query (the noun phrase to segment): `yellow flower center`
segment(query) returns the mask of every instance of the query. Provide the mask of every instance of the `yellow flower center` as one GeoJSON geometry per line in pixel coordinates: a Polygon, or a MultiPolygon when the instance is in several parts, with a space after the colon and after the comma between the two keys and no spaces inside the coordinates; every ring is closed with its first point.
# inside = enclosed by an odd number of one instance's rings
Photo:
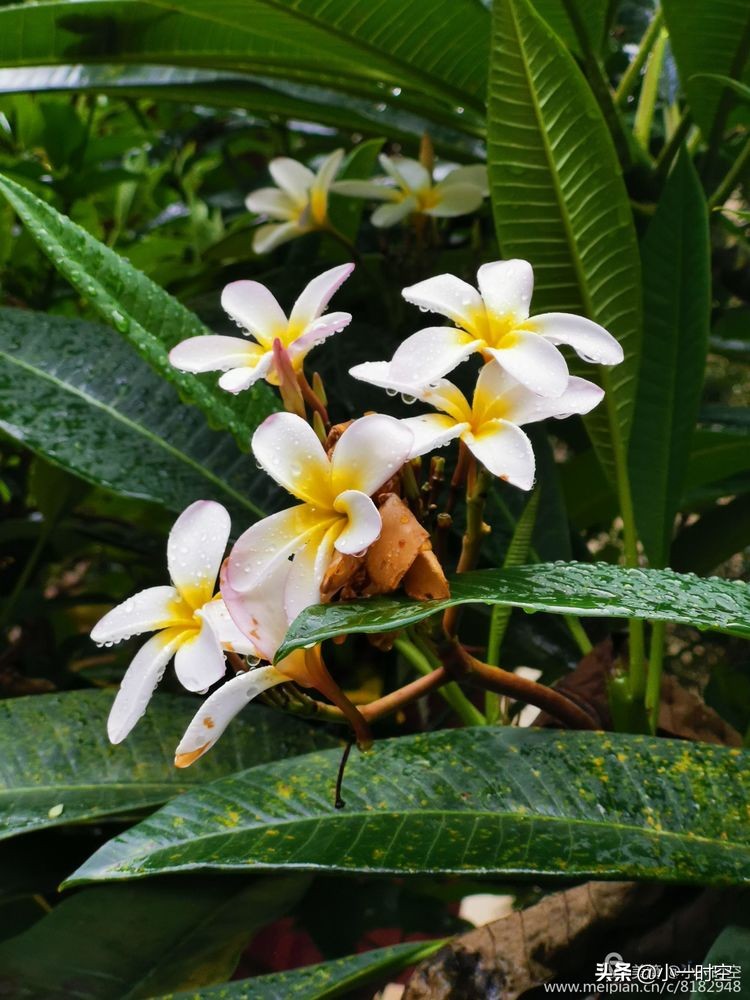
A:
{"type": "Polygon", "coordinates": [[[438,194],[434,188],[431,187],[414,193],[416,193],[418,211],[425,212],[439,204],[440,198],[438,194]]]}
{"type": "Polygon", "coordinates": [[[310,192],[310,214],[313,222],[318,226],[324,226],[327,220],[327,193],[324,189],[312,188],[310,192]]]}

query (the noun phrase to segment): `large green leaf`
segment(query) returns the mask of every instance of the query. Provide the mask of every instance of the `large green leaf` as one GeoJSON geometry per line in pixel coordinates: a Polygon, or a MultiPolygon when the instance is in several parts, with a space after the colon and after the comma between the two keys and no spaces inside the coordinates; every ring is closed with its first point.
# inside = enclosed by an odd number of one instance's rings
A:
{"type": "Polygon", "coordinates": [[[719,75],[750,83],[750,8],[745,0],[712,0],[711,4],[700,0],[663,0],[663,8],[673,53],[693,117],[707,139],[711,135],[720,106],[726,105],[727,91],[720,86],[707,86],[702,74],[719,75]]]}
{"type": "Polygon", "coordinates": [[[405,6],[400,0],[295,0],[282,4],[275,0],[83,0],[73,8],[64,0],[35,7],[19,6],[0,11],[0,63],[6,67],[62,63],[149,63],[203,67],[272,75],[327,86],[376,100],[390,102],[453,124],[477,127],[483,107],[487,70],[488,13],[477,0],[417,0],[405,6]]]}
{"type": "Polygon", "coordinates": [[[253,880],[178,880],[163,884],[93,888],[63,901],[30,929],[0,945],[0,993],[22,1000],[139,1000],[175,990],[221,982],[232,974],[242,951],[255,931],[285,914],[307,888],[307,878],[296,876],[253,880]]]}
{"type": "Polygon", "coordinates": [[[230,433],[212,431],[199,411],[183,406],[175,389],[157,377],[119,336],[109,329],[81,321],[15,309],[0,309],[0,428],[31,449],[86,480],[123,494],[157,502],[177,512],[198,498],[221,500],[239,520],[235,528],[272,506],[274,494],[269,488],[269,478],[259,474],[250,456],[240,451],[230,433]]]}
{"type": "Polygon", "coordinates": [[[734,885],[750,881],[750,834],[745,813],[750,787],[750,753],[712,745],[633,736],[476,727],[387,740],[349,760],[344,785],[345,809],[334,808],[333,787],[340,755],[337,751],[318,753],[242,772],[185,795],[103,846],[69,880],[70,885],[198,870],[313,869],[391,873],[542,874],[557,877],[630,878],[734,885]]]}
{"type": "Polygon", "coordinates": [[[576,63],[527,0],[495,0],[488,114],[488,162],[496,229],[503,255],[527,258],[534,266],[536,282],[534,308],[538,311],[556,310],[583,313],[609,330],[622,343],[626,360],[614,369],[601,369],[599,374],[606,393],[605,401],[586,420],[599,458],[611,479],[624,476],[627,444],[633,412],[641,323],[641,293],[637,246],[628,199],[610,136],[594,98],[576,63]]]}
{"type": "Polygon", "coordinates": [[[200,407],[213,425],[230,430],[242,446],[246,447],[257,424],[273,408],[272,396],[263,384],[235,398],[217,387],[215,375],[199,377],[177,371],[168,361],[168,349],[186,338],[208,332],[195,315],[120,256],[25,188],[6,177],[0,176],[0,193],[6,197],[43,251],[57,268],[98,313],[120,333],[162,377],[174,383],[186,400],[200,407]]]}
{"type": "Polygon", "coordinates": [[[705,484],[722,480],[750,470],[750,445],[747,434],[740,430],[728,431],[713,431],[705,429],[699,429],[694,433],[689,464],[686,479],[686,489],[691,489],[705,484]]]}
{"type": "Polygon", "coordinates": [[[329,1000],[383,979],[423,960],[435,952],[444,942],[425,942],[421,941],[398,944],[284,972],[266,975],[247,980],[241,980],[193,992],[187,992],[163,998],[159,1000],[329,1000]]]}
{"type": "MultiPolygon", "coordinates": [[[[750,1000],[750,983],[747,978],[750,973],[750,921],[741,907],[747,906],[747,897],[743,893],[744,899],[737,900],[735,919],[726,926],[714,941],[701,964],[705,966],[720,966],[729,967],[733,970],[740,970],[738,974],[724,980],[723,987],[739,1000],[750,1000]],[[738,987],[737,991],[730,987],[735,981],[738,987]]],[[[721,981],[716,973],[716,978],[708,977],[695,982],[689,1000],[699,1000],[706,995],[708,985],[713,985],[715,990],[721,981]]]]}
{"type": "Polygon", "coordinates": [[[157,694],[147,713],[123,746],[111,746],[106,737],[106,721],[113,695],[98,691],[79,691],[11,699],[0,702],[0,839],[26,832],[155,806],[195,785],[209,781],[235,770],[332,743],[320,730],[259,706],[252,706],[238,719],[219,747],[190,769],[174,769],[174,749],[196,709],[196,700],[157,694]]]}
{"type": "Polygon", "coordinates": [[[711,300],[711,277],[708,214],[700,182],[687,154],[683,151],[670,177],[642,245],[644,296],[644,337],[636,409],[629,456],[634,505],[639,532],[651,565],[660,566],[667,564],[675,517],[681,500],[703,381],[708,343],[711,300]]]}
{"type": "Polygon", "coordinates": [[[293,649],[336,636],[359,632],[376,633],[406,627],[453,606],[472,603],[521,607],[528,611],[540,611],[589,617],[630,618],[675,622],[750,638],[750,586],[741,581],[735,582],[717,578],[704,579],[667,570],[629,569],[601,562],[593,564],[557,562],[504,569],[473,571],[455,576],[450,580],[451,596],[444,600],[415,601],[400,597],[377,598],[354,602],[313,606],[302,612],[292,625],[276,656],[280,659],[293,649]]]}

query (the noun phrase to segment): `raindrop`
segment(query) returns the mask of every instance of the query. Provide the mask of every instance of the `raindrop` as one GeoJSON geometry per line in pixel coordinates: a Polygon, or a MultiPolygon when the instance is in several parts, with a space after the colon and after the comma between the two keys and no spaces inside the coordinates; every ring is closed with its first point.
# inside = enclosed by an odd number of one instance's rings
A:
{"type": "Polygon", "coordinates": [[[407,405],[413,405],[416,401],[416,397],[402,392],[401,396],[402,402],[407,405]]]}
{"type": "Polygon", "coordinates": [[[391,397],[396,397],[394,396],[398,395],[398,390],[391,388],[386,388],[386,394],[391,397]]]}

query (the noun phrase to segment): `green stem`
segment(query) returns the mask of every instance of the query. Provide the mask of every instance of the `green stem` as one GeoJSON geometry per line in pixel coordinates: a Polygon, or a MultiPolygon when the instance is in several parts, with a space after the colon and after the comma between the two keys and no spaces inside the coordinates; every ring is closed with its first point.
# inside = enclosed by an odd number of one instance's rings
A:
{"type": "Polygon", "coordinates": [[[636,139],[648,153],[651,129],[658,91],[658,85],[661,74],[668,35],[664,28],[659,33],[658,38],[648,61],[635,118],[633,131],[636,139]]]}
{"type": "Polygon", "coordinates": [[[44,521],[37,540],[27,559],[22,571],[18,578],[14,587],[0,614],[0,630],[5,628],[9,621],[14,608],[21,594],[25,588],[35,569],[57,520],[53,518],[44,521]]]}
{"type": "Polygon", "coordinates": [[[656,167],[658,175],[664,177],[668,173],[673,161],[689,132],[692,124],[691,115],[687,109],[681,117],[670,137],[661,150],[657,158],[656,167]]]}
{"type": "MultiPolygon", "coordinates": [[[[413,642],[409,638],[399,637],[394,642],[394,646],[407,662],[423,675],[428,675],[442,665],[435,655],[416,638],[413,642]]],[[[455,681],[439,688],[439,693],[466,725],[472,726],[481,725],[486,725],[487,721],[485,717],[469,700],[455,681]]]]}
{"type": "Polygon", "coordinates": [[[630,95],[638,82],[642,69],[663,26],[663,13],[659,8],[655,13],[641,41],[638,51],[623,75],[615,92],[614,99],[615,105],[620,108],[624,108],[630,95]]]}
{"type": "Polygon", "coordinates": [[[646,705],[652,734],[655,733],[657,727],[661,693],[661,682],[664,652],[664,644],[666,623],[662,622],[655,622],[652,627],[651,642],[646,695],[646,705]]]}
{"type": "Polygon", "coordinates": [[[708,204],[709,210],[721,205],[731,194],[740,176],[750,160],[750,137],[746,140],[742,149],[722,181],[709,199],[708,204]]]}
{"type": "Polygon", "coordinates": [[[569,630],[580,651],[584,656],[592,651],[593,646],[584,629],[579,619],[572,615],[565,615],[564,619],[569,630]]]}

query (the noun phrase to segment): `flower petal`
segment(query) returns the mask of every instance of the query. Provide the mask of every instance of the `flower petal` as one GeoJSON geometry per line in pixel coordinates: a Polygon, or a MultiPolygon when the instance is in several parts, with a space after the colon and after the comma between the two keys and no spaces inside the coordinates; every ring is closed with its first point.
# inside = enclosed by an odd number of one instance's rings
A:
{"type": "Polygon", "coordinates": [[[480,462],[494,475],[524,490],[531,490],[534,481],[535,465],[534,453],[530,441],[523,431],[514,424],[504,420],[497,419],[486,422],[476,434],[470,432],[463,436],[464,442],[480,462]]]}
{"type": "MultiPolygon", "coordinates": [[[[352,555],[365,551],[380,535],[382,528],[381,516],[370,497],[354,488],[340,493],[336,500],[336,509],[340,512],[346,514],[348,519],[346,526],[335,541],[335,548],[342,553],[352,555]]],[[[411,440],[411,430],[409,436],[411,440]]]]}
{"type": "Polygon", "coordinates": [[[352,318],[351,313],[339,312],[333,312],[325,315],[312,323],[304,334],[296,339],[287,349],[290,358],[298,358],[305,355],[315,346],[348,326],[352,318]]]}
{"type": "Polygon", "coordinates": [[[345,491],[355,490],[370,496],[403,466],[408,459],[412,444],[411,432],[397,419],[381,414],[373,413],[355,420],[344,432],[335,447],[331,461],[331,480],[333,497],[337,497],[345,491]]]}
{"type": "Polygon", "coordinates": [[[295,160],[287,157],[278,157],[269,162],[269,171],[275,183],[298,203],[304,203],[307,199],[308,193],[315,180],[315,175],[309,168],[295,160]]]}
{"type": "MultiPolygon", "coordinates": [[[[119,642],[132,636],[165,628],[173,624],[179,611],[180,595],[173,586],[157,586],[140,591],[112,609],[100,619],[90,632],[91,639],[98,644],[119,642]]],[[[185,617],[184,624],[193,624],[185,617]]]]}
{"type": "Polygon", "coordinates": [[[411,195],[397,202],[390,202],[380,206],[374,211],[371,217],[371,223],[378,228],[387,228],[399,223],[409,215],[417,210],[417,201],[415,197],[411,195]]]}
{"type": "MultiPolygon", "coordinates": [[[[304,546],[312,534],[319,531],[326,523],[325,514],[307,504],[301,504],[272,515],[254,524],[243,533],[235,544],[229,556],[226,578],[232,589],[241,593],[246,593],[266,584],[270,574],[304,546]]],[[[245,630],[243,623],[239,621],[229,598],[225,596],[230,612],[241,629],[245,630]]],[[[255,640],[252,629],[247,629],[250,638],[255,640]]],[[[328,519],[332,523],[337,517],[332,513],[328,519]]]]}
{"type": "Polygon", "coordinates": [[[244,367],[234,368],[224,373],[218,381],[219,386],[226,391],[236,394],[245,390],[267,376],[273,364],[273,354],[267,350],[260,358],[257,364],[253,367],[244,367]]]}
{"type": "Polygon", "coordinates": [[[310,281],[295,302],[289,318],[289,326],[304,333],[309,325],[322,316],[331,298],[341,285],[350,275],[354,269],[354,264],[350,263],[331,268],[310,281]]]}
{"type": "Polygon", "coordinates": [[[307,607],[320,602],[320,590],[323,579],[333,556],[334,543],[340,532],[340,525],[337,523],[311,538],[302,550],[295,555],[284,587],[283,606],[289,624],[307,607]]]}
{"type": "Polygon", "coordinates": [[[252,700],[262,692],[289,679],[274,667],[266,666],[239,674],[223,685],[204,702],[190,723],[176,750],[175,766],[179,768],[187,767],[209,750],[218,740],[234,717],[252,700]]]}
{"type": "Polygon", "coordinates": [[[470,184],[451,183],[453,184],[440,184],[435,189],[435,194],[438,200],[434,206],[426,210],[426,214],[435,217],[456,217],[474,212],[481,206],[484,196],[480,188],[470,184]]]}
{"type": "Polygon", "coordinates": [[[553,398],[543,397],[518,384],[503,397],[503,414],[505,418],[519,425],[530,423],[554,417],[562,419],[573,414],[584,414],[589,412],[600,402],[604,395],[603,389],[588,380],[572,376],[565,391],[561,396],[553,398]]]}
{"type": "Polygon", "coordinates": [[[349,197],[357,197],[373,200],[392,201],[400,198],[399,194],[392,186],[388,186],[387,182],[356,180],[342,180],[334,183],[331,189],[334,193],[349,197]]]}
{"type": "Polygon", "coordinates": [[[405,379],[396,379],[392,373],[392,368],[390,362],[364,362],[349,369],[349,375],[354,378],[393,392],[400,392],[408,396],[421,398],[425,390],[415,386],[409,381],[405,379]]]}
{"type": "Polygon", "coordinates": [[[488,170],[486,166],[482,164],[474,164],[466,166],[460,166],[455,169],[450,171],[440,182],[441,185],[461,184],[469,184],[480,189],[484,198],[489,194],[488,170]]]}
{"type": "Polygon", "coordinates": [[[418,457],[445,446],[469,428],[469,423],[458,423],[452,417],[442,414],[426,414],[402,420],[412,433],[415,441],[409,458],[418,457]]]}
{"type": "Polygon", "coordinates": [[[248,331],[268,350],[272,348],[274,339],[281,336],[286,331],[288,324],[287,318],[273,294],[263,285],[256,281],[240,280],[229,284],[223,290],[221,297],[221,306],[235,322],[248,331]]]}
{"type": "Polygon", "coordinates": [[[419,161],[404,157],[389,157],[384,154],[380,154],[379,159],[382,169],[401,186],[413,192],[428,189],[431,185],[431,177],[429,172],[419,161]]]}
{"type": "Polygon", "coordinates": [[[512,377],[535,392],[550,397],[560,396],[567,386],[569,376],[568,367],[562,354],[547,340],[537,334],[518,330],[506,337],[509,347],[485,348],[512,377]]]}
{"type": "Polygon", "coordinates": [[[554,344],[563,344],[571,346],[582,359],[588,362],[607,365],[618,365],[623,359],[623,351],[618,341],[601,326],[583,317],[565,313],[547,313],[532,317],[529,322],[537,333],[554,344]]]}
{"type": "Polygon", "coordinates": [[[253,233],[252,246],[253,252],[259,255],[271,252],[279,246],[296,238],[308,231],[306,227],[295,221],[280,223],[273,223],[260,226],[253,233]]]}
{"type": "Polygon", "coordinates": [[[169,354],[170,363],[181,371],[195,373],[214,371],[225,371],[241,367],[254,368],[265,350],[259,345],[236,337],[212,335],[194,337],[184,341],[174,347],[169,354]]]}
{"type": "Polygon", "coordinates": [[[229,578],[229,559],[223,566],[221,576],[221,594],[232,619],[240,634],[247,635],[261,657],[271,662],[286,633],[289,623],[284,604],[285,589],[292,564],[288,559],[283,559],[270,568],[256,587],[245,592],[234,589],[229,578]]]}
{"type": "Polygon", "coordinates": [[[253,434],[252,449],[256,459],[263,469],[278,483],[300,500],[323,507],[330,507],[333,498],[329,494],[328,488],[331,474],[331,466],[319,439],[310,425],[296,414],[281,412],[270,415],[253,434]]]}
{"type": "Polygon", "coordinates": [[[483,342],[474,338],[464,331],[447,327],[430,327],[419,331],[406,339],[397,349],[390,363],[391,374],[394,379],[408,383],[415,387],[423,387],[440,379],[455,368],[481,347],[483,342]]]}
{"type": "Polygon", "coordinates": [[[245,200],[245,207],[251,212],[264,215],[281,220],[289,220],[297,217],[299,210],[297,203],[286,192],[274,187],[260,189],[250,193],[245,200]]]}
{"type": "Polygon", "coordinates": [[[322,162],[316,174],[312,187],[316,190],[324,192],[328,191],[341,165],[344,155],[344,150],[341,148],[335,150],[326,157],[322,162]]]}
{"type": "Polygon", "coordinates": [[[218,638],[209,621],[204,618],[199,629],[183,639],[175,654],[175,671],[180,684],[189,691],[204,692],[225,675],[225,657],[218,638]]]}
{"type": "Polygon", "coordinates": [[[254,656],[258,655],[258,651],[248,636],[241,631],[230,614],[222,597],[218,596],[203,606],[199,613],[203,620],[210,625],[223,649],[242,655],[254,656]]]}
{"type": "Polygon", "coordinates": [[[425,280],[402,290],[402,296],[409,302],[423,309],[438,313],[450,319],[457,325],[470,332],[476,329],[478,317],[484,318],[484,304],[478,291],[468,283],[450,274],[442,274],[425,280]]]}
{"type": "Polygon", "coordinates": [[[477,274],[479,289],[488,312],[498,317],[512,316],[521,321],[528,317],[533,288],[533,269],[526,260],[512,259],[505,261],[498,261],[482,265],[477,274]]]}
{"type": "Polygon", "coordinates": [[[132,661],[125,674],[110,711],[107,724],[108,737],[114,745],[123,741],[142,716],[155,689],[163,676],[167,665],[177,649],[185,633],[181,628],[171,628],[162,631],[147,641],[140,649],[132,661]]]}
{"type": "Polygon", "coordinates": [[[222,505],[213,501],[196,501],[181,514],[170,531],[167,549],[167,559],[170,576],[181,595],[191,608],[199,609],[213,597],[217,578],[224,556],[231,528],[230,516],[222,505]]]}

